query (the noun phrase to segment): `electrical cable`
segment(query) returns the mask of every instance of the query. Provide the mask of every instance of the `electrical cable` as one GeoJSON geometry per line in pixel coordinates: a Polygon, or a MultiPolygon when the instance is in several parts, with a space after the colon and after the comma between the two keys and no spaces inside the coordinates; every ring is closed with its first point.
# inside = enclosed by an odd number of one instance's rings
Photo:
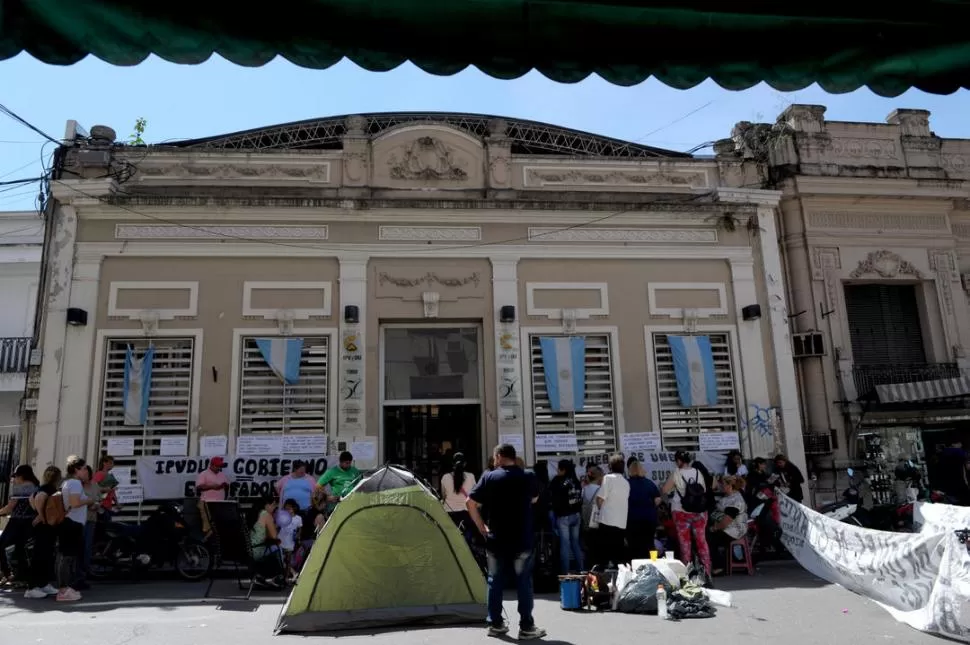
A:
{"type": "Polygon", "coordinates": [[[40,135],[49,141],[57,145],[61,145],[61,142],[55,139],[29,122],[24,119],[2,104],[0,104],[0,113],[2,113],[40,135]]]}

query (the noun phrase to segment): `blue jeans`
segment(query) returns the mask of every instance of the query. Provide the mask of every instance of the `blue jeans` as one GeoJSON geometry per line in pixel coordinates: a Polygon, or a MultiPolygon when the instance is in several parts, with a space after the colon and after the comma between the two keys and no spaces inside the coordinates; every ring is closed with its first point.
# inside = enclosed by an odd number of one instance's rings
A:
{"type": "Polygon", "coordinates": [[[85,523],[83,539],[84,539],[80,565],[78,572],[78,581],[82,582],[86,580],[88,576],[88,572],[91,560],[96,528],[96,522],[90,521],[85,523]]]}
{"type": "Polygon", "coordinates": [[[487,621],[489,625],[495,626],[504,625],[503,604],[504,576],[511,571],[517,578],[517,589],[518,611],[520,616],[519,629],[534,628],[533,610],[534,606],[532,572],[534,555],[531,550],[515,556],[500,555],[487,550],[488,588],[487,594],[488,614],[487,621]]]}
{"type": "Polygon", "coordinates": [[[575,559],[577,570],[582,571],[584,567],[583,555],[580,540],[581,517],[579,513],[557,518],[557,527],[560,544],[560,554],[561,574],[567,574],[570,569],[570,561],[575,559]]]}

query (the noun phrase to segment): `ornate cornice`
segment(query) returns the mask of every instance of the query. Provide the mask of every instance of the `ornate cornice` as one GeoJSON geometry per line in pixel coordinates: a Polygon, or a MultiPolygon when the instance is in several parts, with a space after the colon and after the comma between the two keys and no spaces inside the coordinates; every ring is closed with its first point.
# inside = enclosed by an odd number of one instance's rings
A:
{"type": "Polygon", "coordinates": [[[597,187],[620,188],[624,187],[681,189],[688,188],[702,189],[710,186],[707,173],[700,171],[670,170],[649,170],[632,168],[599,168],[587,166],[566,167],[554,166],[524,166],[525,187],[597,187]]]}
{"type": "Polygon", "coordinates": [[[444,227],[422,226],[379,226],[379,239],[383,241],[435,241],[472,242],[481,240],[481,227],[444,227]]]}
{"type": "Polygon", "coordinates": [[[209,158],[160,162],[147,160],[137,166],[136,177],[144,181],[163,181],[171,179],[203,179],[224,180],[235,179],[259,181],[268,181],[312,180],[319,183],[331,183],[331,162],[315,159],[286,160],[270,157],[256,161],[230,160],[215,158],[209,158]]]}
{"type": "Polygon", "coordinates": [[[119,224],[115,226],[115,239],[218,239],[222,238],[241,239],[282,240],[328,240],[328,226],[259,226],[237,225],[148,225],[119,224]]]}
{"type": "Polygon", "coordinates": [[[590,228],[586,227],[568,228],[550,228],[530,227],[528,231],[528,242],[577,242],[622,243],[638,242],[649,243],[716,243],[718,239],[716,229],[641,229],[619,228],[590,228]]]}
{"type": "Polygon", "coordinates": [[[817,229],[875,230],[886,231],[904,231],[908,232],[925,231],[937,234],[948,231],[948,223],[946,214],[898,214],[879,212],[838,211],[814,211],[809,213],[808,222],[810,228],[817,229]]]}

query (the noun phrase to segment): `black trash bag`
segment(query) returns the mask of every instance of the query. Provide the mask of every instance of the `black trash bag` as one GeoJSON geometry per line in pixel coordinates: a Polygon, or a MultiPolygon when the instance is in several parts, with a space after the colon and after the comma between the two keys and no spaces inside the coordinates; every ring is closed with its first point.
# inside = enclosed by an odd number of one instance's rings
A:
{"type": "Polygon", "coordinates": [[[685,577],[687,581],[699,587],[712,586],[712,581],[705,567],[700,563],[699,559],[695,557],[693,561],[686,567],[686,572],[685,577]]]}
{"type": "Polygon", "coordinates": [[[671,619],[676,620],[700,618],[710,618],[716,616],[716,608],[707,597],[699,594],[693,595],[687,595],[677,590],[672,593],[668,598],[668,615],[671,619]]]}
{"type": "Polygon", "coordinates": [[[662,573],[655,567],[651,565],[646,565],[639,568],[634,577],[619,593],[616,606],[616,610],[623,613],[644,614],[657,614],[657,591],[659,586],[663,586],[668,598],[672,595],[673,589],[662,573]]]}

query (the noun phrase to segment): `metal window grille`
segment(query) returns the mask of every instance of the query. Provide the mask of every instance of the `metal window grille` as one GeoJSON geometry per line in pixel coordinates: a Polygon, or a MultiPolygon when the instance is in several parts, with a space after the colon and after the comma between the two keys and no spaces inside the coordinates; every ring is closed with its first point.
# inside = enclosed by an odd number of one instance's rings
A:
{"type": "MultiPolygon", "coordinates": [[[[191,419],[191,401],[193,385],[194,338],[168,338],[151,340],[155,352],[153,358],[147,418],[144,426],[124,426],[124,377],[127,348],[131,347],[139,357],[149,346],[149,340],[144,338],[131,339],[112,339],[108,341],[105,361],[99,433],[100,453],[108,453],[108,440],[114,438],[131,438],[134,442],[134,456],[114,455],[116,467],[132,467],[132,484],[137,484],[136,457],[160,455],[161,436],[184,436],[188,442],[191,419]]],[[[122,506],[117,519],[139,521],[154,509],[154,505],[140,504],[136,506],[122,506]]],[[[91,468],[97,470],[98,464],[94,463],[91,468]]]]}
{"type": "Polygon", "coordinates": [[[256,345],[256,337],[246,337],[242,339],[242,353],[239,404],[239,428],[241,434],[264,433],[327,433],[329,414],[330,340],[328,336],[303,338],[299,382],[292,385],[284,385],[280,378],[272,372],[256,345]]]}
{"type": "Polygon", "coordinates": [[[693,451],[699,449],[699,432],[738,432],[738,410],[729,335],[725,333],[715,334],[706,334],[710,339],[714,362],[718,396],[718,405],[688,408],[680,404],[672,356],[666,333],[654,333],[653,338],[655,371],[659,406],[660,426],[664,449],[669,451],[684,450],[693,451]]]}
{"type": "MultiPolygon", "coordinates": [[[[585,399],[583,412],[552,412],[546,386],[539,334],[532,334],[530,340],[533,428],[536,435],[573,433],[576,437],[579,456],[598,455],[615,451],[617,447],[616,415],[611,346],[611,340],[608,334],[585,335],[585,399]]],[[[557,453],[541,452],[537,450],[537,459],[548,459],[560,456],[573,456],[557,453]]],[[[541,334],[546,337],[555,335],[541,334]]]]}

